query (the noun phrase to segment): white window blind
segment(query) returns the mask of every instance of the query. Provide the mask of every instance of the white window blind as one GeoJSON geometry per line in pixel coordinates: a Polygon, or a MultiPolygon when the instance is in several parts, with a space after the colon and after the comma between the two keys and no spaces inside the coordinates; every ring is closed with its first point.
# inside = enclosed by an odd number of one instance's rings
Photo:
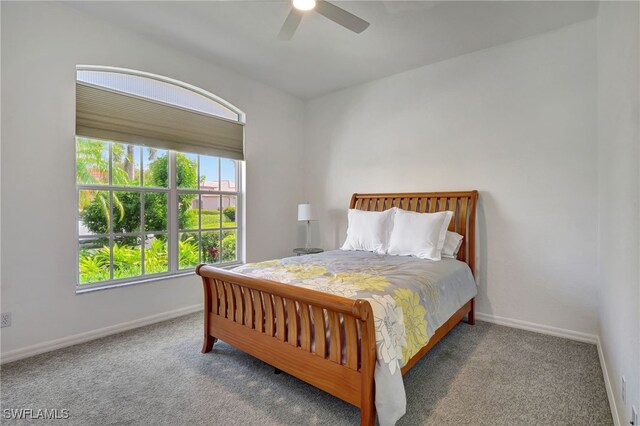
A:
{"type": "Polygon", "coordinates": [[[161,148],[222,157],[244,161],[244,127],[241,123],[141,97],[108,89],[84,82],[76,81],[76,134],[84,137],[138,144],[161,148]]]}

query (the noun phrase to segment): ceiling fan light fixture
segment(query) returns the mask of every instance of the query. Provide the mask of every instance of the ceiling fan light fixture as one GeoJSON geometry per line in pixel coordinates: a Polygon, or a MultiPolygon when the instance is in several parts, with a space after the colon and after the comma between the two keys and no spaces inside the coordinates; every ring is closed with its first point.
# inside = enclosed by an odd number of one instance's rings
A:
{"type": "Polygon", "coordinates": [[[369,27],[370,23],[359,17],[335,5],[327,0],[292,0],[292,6],[290,11],[286,18],[278,35],[278,40],[285,41],[291,40],[306,12],[313,10],[313,12],[321,15],[339,25],[349,30],[359,34],[369,27]]]}
{"type": "Polygon", "coordinates": [[[314,9],[316,5],[316,1],[314,0],[293,0],[293,6],[297,9],[302,11],[306,11],[314,9]]]}

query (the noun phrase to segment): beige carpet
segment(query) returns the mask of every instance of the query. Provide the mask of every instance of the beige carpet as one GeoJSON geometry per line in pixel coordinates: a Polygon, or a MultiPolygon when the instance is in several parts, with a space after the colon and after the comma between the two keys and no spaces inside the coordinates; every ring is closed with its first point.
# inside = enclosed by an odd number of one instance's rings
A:
{"type": "MultiPolygon", "coordinates": [[[[271,367],[221,342],[216,343],[211,353],[201,354],[201,313],[188,316],[12,363],[1,367],[1,408],[69,409],[70,419],[51,422],[36,419],[35,424],[63,424],[92,425],[116,424],[165,425],[197,424],[206,425],[355,425],[359,423],[359,413],[357,409],[286,374],[274,375],[271,367]]],[[[404,377],[409,409],[398,425],[612,425],[602,374],[595,346],[479,322],[474,326],[460,324],[404,377]]],[[[3,418],[1,424],[13,424],[3,418]]]]}

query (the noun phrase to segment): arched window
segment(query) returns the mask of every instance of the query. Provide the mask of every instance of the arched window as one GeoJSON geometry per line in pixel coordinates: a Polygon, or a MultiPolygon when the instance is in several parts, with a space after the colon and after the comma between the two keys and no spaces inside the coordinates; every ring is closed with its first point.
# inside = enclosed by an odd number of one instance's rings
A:
{"type": "Polygon", "coordinates": [[[190,85],[173,80],[144,73],[113,69],[109,68],[82,67],[77,70],[77,81],[83,83],[132,95],[170,105],[194,111],[235,121],[240,121],[241,112],[231,105],[214,95],[190,85]]]}
{"type": "Polygon", "coordinates": [[[78,291],[150,280],[192,271],[198,263],[223,265],[237,263],[241,260],[242,223],[240,182],[244,153],[244,114],[231,104],[199,88],[174,80],[145,73],[108,67],[78,66],[76,82],[76,180],[78,199],[78,291]]]}

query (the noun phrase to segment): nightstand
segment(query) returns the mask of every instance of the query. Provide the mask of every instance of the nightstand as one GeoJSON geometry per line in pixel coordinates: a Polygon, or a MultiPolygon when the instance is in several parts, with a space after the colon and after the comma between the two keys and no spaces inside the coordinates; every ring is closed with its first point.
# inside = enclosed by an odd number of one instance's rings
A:
{"type": "Polygon", "coordinates": [[[304,248],[296,248],[292,250],[297,256],[313,254],[322,253],[324,250],[320,248],[308,248],[310,249],[304,248]]]}

